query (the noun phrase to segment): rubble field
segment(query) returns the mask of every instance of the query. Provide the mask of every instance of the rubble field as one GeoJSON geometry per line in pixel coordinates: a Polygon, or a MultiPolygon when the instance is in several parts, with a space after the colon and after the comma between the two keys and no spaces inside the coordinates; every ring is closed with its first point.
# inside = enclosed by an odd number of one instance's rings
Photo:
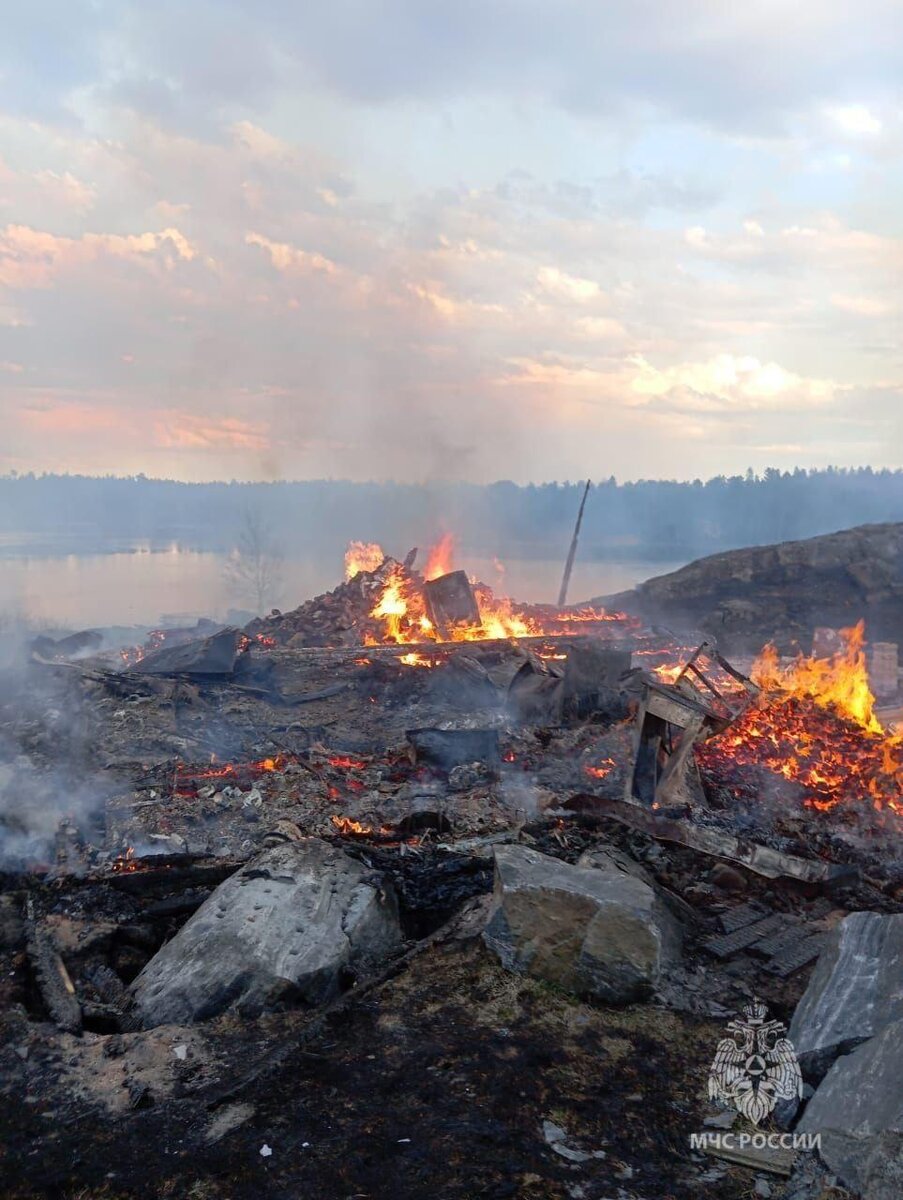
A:
{"type": "Polygon", "coordinates": [[[895,1056],[903,934],[899,740],[871,704],[863,629],[847,630],[827,658],[725,660],[711,642],[599,609],[513,606],[456,572],[417,574],[412,559],[368,561],[333,593],[237,630],[212,625],[155,635],[143,646],[110,652],[96,639],[42,640],[5,670],[1,693],[0,1069],[3,1195],[11,1197],[504,1197],[645,1200],[755,1196],[805,1200],[899,1196],[903,1177],[903,1112],[895,1056]],[[740,1095],[714,1067],[729,1022],[760,1005],[789,1032],[800,1067],[740,1095]],[[691,1144],[693,1133],[811,1130],[817,1117],[821,1151],[691,1144]]]}

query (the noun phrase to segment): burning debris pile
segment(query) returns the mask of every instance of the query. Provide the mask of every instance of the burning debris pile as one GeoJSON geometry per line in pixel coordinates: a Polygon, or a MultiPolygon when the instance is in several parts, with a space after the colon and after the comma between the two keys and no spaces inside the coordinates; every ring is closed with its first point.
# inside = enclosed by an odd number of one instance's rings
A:
{"type": "Polygon", "coordinates": [[[389,557],[375,544],[352,543],[345,557],[346,580],[343,584],[287,613],[277,613],[252,623],[246,632],[266,644],[285,645],[290,647],[371,645],[471,641],[585,633],[610,621],[626,627],[635,624],[621,614],[607,614],[604,609],[591,607],[556,609],[552,606],[516,604],[508,598],[497,598],[490,587],[452,569],[453,540],[446,537],[430,550],[423,573],[415,570],[416,548],[401,562],[389,557]]]}
{"type": "Polygon", "coordinates": [[[753,673],[762,689],[762,700],[721,739],[699,749],[699,762],[711,779],[735,791],[756,790],[780,780],[793,785],[784,791],[785,801],[794,796],[800,804],[822,812],[840,809],[848,817],[873,811],[896,821],[903,815],[903,736],[885,731],[875,714],[863,647],[864,624],[843,631],[840,649],[828,659],[798,658],[788,665],[782,665],[773,647],[768,647],[756,662],[753,673]]]}
{"type": "MultiPolygon", "coordinates": [[[[594,609],[516,605],[454,569],[448,540],[431,551],[422,572],[366,543],[350,546],[344,583],[328,594],[239,630],[203,625],[120,656],[39,648],[2,709],[4,833],[14,827],[0,904],[0,1018],[7,1042],[0,1087],[33,1099],[10,1116],[9,1161],[21,1195],[59,1194],[77,1145],[84,1181],[106,1187],[112,1163],[118,1192],[173,1191],[173,1159],[187,1154],[200,1183],[230,1186],[266,1146],[300,1145],[279,1186],[320,1195],[389,1195],[366,1161],[383,1163],[418,1130],[423,1155],[405,1161],[399,1194],[503,1194],[499,1160],[543,1182],[539,1195],[597,1194],[731,1197],[749,1188],[750,1164],[777,1198],[776,1172],[793,1171],[788,1198],[815,1200],[826,1181],[823,1165],[758,1156],[739,1166],[688,1152],[682,1123],[735,1120],[706,1106],[705,1077],[720,1022],[759,995],[787,1022],[796,1009],[802,1045],[819,1042],[808,1014],[845,995],[836,962],[866,961],[875,1001],[866,1047],[899,1020],[890,981],[903,903],[900,837],[903,744],[874,707],[862,626],[843,632],[817,657],[730,662],[710,643],[594,609]],[[67,770],[74,804],[31,828],[10,798],[59,794],[67,770]],[[670,1131],[666,1154],[656,1126],[622,1119],[639,1105],[670,1131]],[[51,1112],[58,1120],[35,1175],[34,1145],[51,1112]],[[382,1148],[349,1154],[365,1128],[382,1148]],[[118,1164],[144,1153],[140,1180],[118,1164]],[[110,1159],[109,1122],[122,1152],[110,1159]],[[464,1130],[465,1153],[447,1130],[464,1130]],[[586,1090],[602,1069],[602,1093],[586,1090]]],[[[841,1129],[830,1163],[856,1186],[881,1164],[891,1130],[880,1113],[851,1131],[835,1101],[840,1046],[820,1046],[802,1064],[816,1107],[841,1129]]]]}

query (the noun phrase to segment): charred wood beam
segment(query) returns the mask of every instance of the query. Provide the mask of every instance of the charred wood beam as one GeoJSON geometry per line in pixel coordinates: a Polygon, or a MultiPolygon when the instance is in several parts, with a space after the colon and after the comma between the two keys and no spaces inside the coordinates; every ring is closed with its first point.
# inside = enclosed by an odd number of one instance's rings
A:
{"type": "Polygon", "coordinates": [[[76,995],[75,987],[49,932],[35,920],[32,899],[28,898],[26,916],[26,953],[41,999],[48,1013],[58,1027],[67,1033],[78,1034],[82,1029],[82,1010],[76,995]]]}
{"type": "Polygon", "coordinates": [[[640,805],[623,800],[578,792],[562,806],[570,811],[589,816],[608,817],[659,840],[675,843],[714,857],[733,861],[766,878],[783,878],[820,886],[832,886],[851,883],[859,877],[857,866],[805,859],[710,828],[659,815],[640,805]]]}
{"type": "Polygon", "coordinates": [[[236,871],[243,864],[234,860],[206,861],[167,866],[149,860],[148,865],[125,871],[106,874],[100,877],[107,885],[133,896],[159,896],[185,891],[190,888],[203,887],[218,884],[236,871]]]}

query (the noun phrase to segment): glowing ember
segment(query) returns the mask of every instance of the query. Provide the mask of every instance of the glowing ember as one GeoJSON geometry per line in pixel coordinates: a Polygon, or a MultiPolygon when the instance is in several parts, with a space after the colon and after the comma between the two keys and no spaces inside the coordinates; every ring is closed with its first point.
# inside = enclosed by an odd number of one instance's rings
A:
{"type": "Polygon", "coordinates": [[[119,873],[133,872],[140,869],[140,863],[136,860],[134,847],[128,846],[124,853],[117,856],[115,860],[111,863],[112,872],[119,873]]]}
{"type": "Polygon", "coordinates": [[[680,675],[684,668],[685,663],[681,662],[674,665],[661,665],[653,668],[653,672],[661,682],[668,683],[674,683],[680,675]]]}
{"type": "Polygon", "coordinates": [[[160,649],[168,637],[165,630],[154,630],[149,633],[144,645],[120,649],[119,654],[125,666],[130,667],[144,659],[148,653],[160,649]]]}
{"type": "Polygon", "coordinates": [[[390,828],[383,826],[376,830],[348,817],[334,815],[329,818],[340,834],[352,836],[369,836],[375,833],[382,835],[388,835],[393,832],[390,828]]]}
{"type": "Polygon", "coordinates": [[[350,580],[362,572],[371,572],[377,570],[385,559],[386,555],[378,544],[358,541],[351,541],[348,546],[344,557],[345,575],[346,580],[350,580]]]}
{"type": "Polygon", "coordinates": [[[210,780],[228,780],[251,779],[259,775],[282,770],[287,760],[281,757],[264,759],[246,763],[231,763],[217,764],[214,757],[209,768],[197,769],[180,764],[175,771],[174,790],[176,795],[192,795],[197,789],[198,785],[210,780]]]}
{"type": "Polygon", "coordinates": [[[824,811],[846,803],[865,802],[877,808],[903,813],[903,737],[886,734],[873,713],[874,699],[869,688],[863,649],[863,624],[843,632],[844,648],[830,659],[798,658],[790,667],[782,666],[773,647],[767,647],[753,668],[753,678],[764,688],[758,703],[722,736],[697,748],[698,760],[714,779],[732,786],[742,786],[749,768],[758,766],[798,785],[803,791],[803,804],[824,811]]]}
{"type": "Polygon", "coordinates": [[[398,661],[403,665],[430,669],[434,667],[438,664],[438,660],[423,654],[416,652],[412,652],[400,656],[398,661]]]}
{"type": "Polygon", "coordinates": [[[327,760],[331,766],[346,770],[359,770],[364,768],[368,765],[365,761],[346,756],[332,756],[327,760]]]}
{"type": "Polygon", "coordinates": [[[585,773],[592,777],[600,779],[606,777],[615,768],[616,764],[613,758],[610,757],[603,760],[597,765],[588,765],[584,767],[585,773]]]}

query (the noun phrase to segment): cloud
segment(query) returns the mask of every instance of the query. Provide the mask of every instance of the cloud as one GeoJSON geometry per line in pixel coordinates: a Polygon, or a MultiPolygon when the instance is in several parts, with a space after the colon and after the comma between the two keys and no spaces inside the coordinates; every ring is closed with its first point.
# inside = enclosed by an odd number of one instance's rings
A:
{"type": "Polygon", "coordinates": [[[883,127],[882,121],[872,113],[868,107],[862,104],[831,106],[827,111],[829,116],[842,133],[853,136],[864,135],[868,136],[880,134],[883,127]]]}
{"type": "Polygon", "coordinates": [[[832,304],[841,311],[858,316],[875,318],[885,316],[894,310],[892,305],[875,297],[860,295],[848,295],[833,293],[830,298],[832,304]]]}
{"type": "Polygon", "coordinates": [[[584,304],[600,299],[601,290],[596,282],[592,280],[573,276],[554,267],[543,267],[538,271],[537,278],[540,288],[553,295],[578,304],[584,304]]]}
{"type": "Polygon", "coordinates": [[[773,362],[762,363],[755,357],[723,354],[706,362],[681,364],[660,370],[638,355],[633,361],[636,372],[630,386],[642,404],[660,403],[663,399],[679,411],[702,413],[769,412],[798,412],[821,408],[832,399],[835,388],[829,380],[803,378],[773,362]]]}
{"type": "Polygon", "coordinates": [[[196,255],[195,249],[177,229],[169,228],[157,233],[147,232],[136,235],[100,234],[87,233],[77,239],[62,237],[23,225],[8,225],[0,234],[0,285],[15,289],[48,288],[60,272],[95,262],[100,258],[121,259],[144,265],[158,265],[170,271],[178,260],[191,261],[196,255]]]}
{"type": "Polygon", "coordinates": [[[154,437],[157,445],[167,449],[246,451],[263,451],[271,448],[265,424],[233,418],[200,417],[189,413],[174,411],[160,414],[154,421],[154,437]]]}
{"type": "MultiPolygon", "coordinates": [[[[779,16],[767,0],[737,10],[692,0],[678,24],[664,3],[521,5],[495,0],[427,16],[409,0],[316,7],[226,0],[227,22],[213,5],[137,4],[82,11],[93,37],[71,41],[78,61],[57,75],[41,64],[38,34],[18,76],[43,75],[48,92],[40,115],[0,115],[0,418],[6,435],[0,461],[208,477],[270,473],[274,454],[285,474],[420,478],[432,475],[523,479],[599,472],[700,474],[765,465],[773,447],[811,446],[807,457],[891,454],[903,367],[897,327],[902,260],[887,65],[870,21],[882,6],[868,0],[852,20],[840,6],[806,1],[779,16]]],[[[18,101],[27,111],[37,90],[21,87],[18,101]]]]}
{"type": "Polygon", "coordinates": [[[251,232],[246,235],[245,240],[246,244],[259,247],[267,253],[274,268],[281,272],[303,274],[319,273],[333,276],[337,271],[336,264],[321,254],[303,250],[285,243],[274,242],[260,234],[251,232]]]}

